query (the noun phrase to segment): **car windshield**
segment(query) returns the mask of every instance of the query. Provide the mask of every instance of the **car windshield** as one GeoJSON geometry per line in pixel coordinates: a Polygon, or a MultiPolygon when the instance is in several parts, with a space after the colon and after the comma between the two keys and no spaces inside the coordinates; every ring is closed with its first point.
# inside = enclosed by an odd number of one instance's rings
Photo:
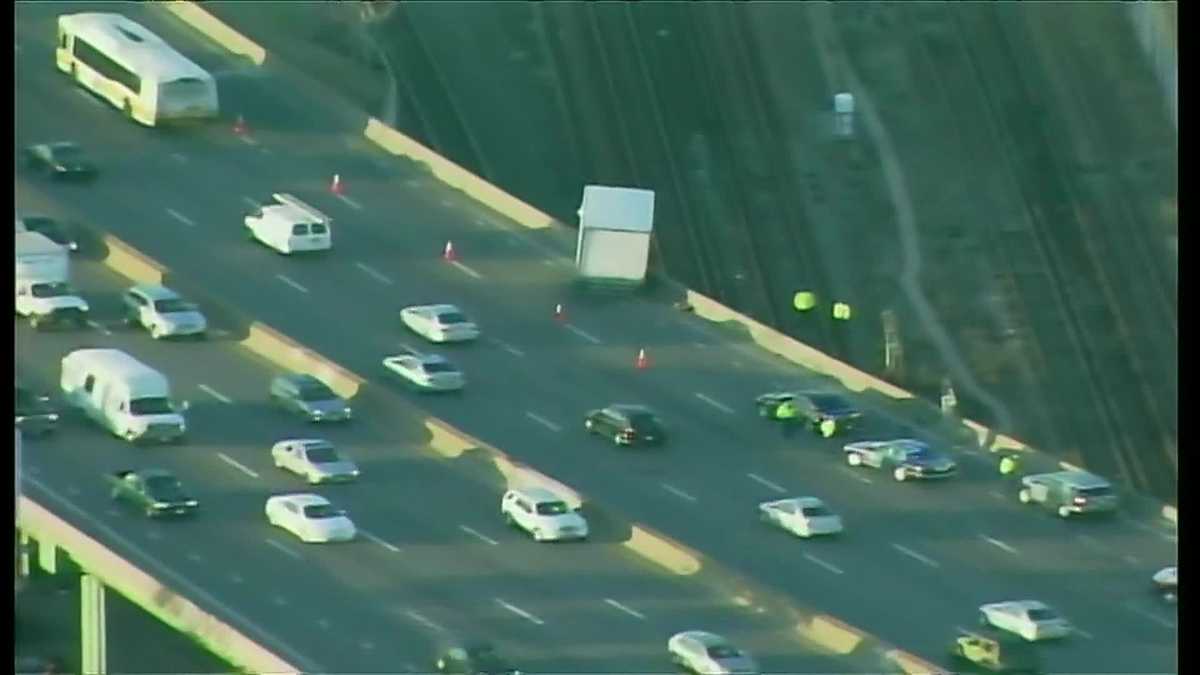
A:
{"type": "Polygon", "coordinates": [[[129,405],[130,413],[134,415],[155,415],[170,414],[174,412],[170,402],[167,398],[161,397],[149,397],[131,400],[129,405]]]}
{"type": "Polygon", "coordinates": [[[337,399],[336,395],[325,385],[317,383],[303,384],[299,389],[298,396],[300,400],[307,402],[327,401],[337,399]]]}
{"type": "Polygon", "coordinates": [[[929,459],[933,458],[933,455],[927,447],[920,445],[904,445],[900,447],[900,452],[906,457],[910,459],[929,459]]]}
{"type": "Polygon", "coordinates": [[[341,459],[334,448],[328,445],[317,445],[315,446],[309,446],[306,451],[306,455],[309,460],[314,463],[333,463],[341,461],[341,459]]]}
{"type": "Polygon", "coordinates": [[[834,395],[818,394],[809,397],[815,407],[820,410],[825,411],[840,411],[847,410],[851,407],[847,401],[839,396],[834,395]]]}
{"type": "Polygon", "coordinates": [[[1111,488],[1104,486],[1094,486],[1096,487],[1082,488],[1077,491],[1080,496],[1091,498],[1111,496],[1112,492],[1111,488]]]}
{"type": "Polygon", "coordinates": [[[445,362],[427,362],[423,364],[424,370],[428,373],[442,373],[457,372],[453,366],[445,362]]]}
{"type": "Polygon", "coordinates": [[[51,155],[59,161],[77,161],[82,159],[83,155],[81,149],[77,146],[73,144],[57,144],[50,146],[51,155]]]}
{"type": "Polygon", "coordinates": [[[163,314],[188,312],[195,311],[196,307],[180,298],[172,298],[156,301],[154,304],[156,311],[163,314]]]}
{"type": "Polygon", "coordinates": [[[449,325],[469,323],[469,320],[462,313],[456,312],[445,312],[437,315],[438,323],[442,325],[449,325]]]}
{"type": "Polygon", "coordinates": [[[658,426],[658,420],[653,414],[645,412],[636,412],[629,415],[630,424],[634,429],[643,430],[651,430],[658,426]]]}
{"type": "Polygon", "coordinates": [[[28,231],[47,233],[55,231],[58,229],[56,222],[50,218],[33,216],[35,217],[26,217],[21,220],[28,231]]]}
{"type": "Polygon", "coordinates": [[[708,655],[712,658],[717,659],[726,659],[739,657],[742,654],[736,649],[727,645],[717,645],[715,646],[710,646],[707,650],[708,655]]]}
{"type": "Polygon", "coordinates": [[[569,508],[564,502],[558,501],[552,502],[544,502],[537,504],[536,511],[541,515],[562,515],[570,512],[569,508]]]}
{"type": "Polygon", "coordinates": [[[829,509],[824,506],[807,506],[802,508],[803,515],[809,517],[821,517],[830,516],[834,514],[829,509]]]}
{"type": "Polygon", "coordinates": [[[310,519],[326,519],[344,516],[344,512],[329,504],[306,505],[303,510],[306,517],[310,519]]]}
{"type": "Polygon", "coordinates": [[[1039,609],[1030,609],[1028,612],[1029,619],[1036,622],[1043,621],[1051,621],[1056,620],[1059,618],[1056,612],[1047,608],[1041,608],[1039,609]]]}
{"type": "Polygon", "coordinates": [[[171,476],[161,475],[155,475],[146,478],[145,482],[148,492],[157,498],[173,499],[182,496],[182,487],[179,481],[175,478],[171,476]]]}
{"type": "Polygon", "coordinates": [[[31,291],[32,296],[38,298],[46,298],[66,296],[72,294],[72,288],[68,283],[62,282],[56,282],[52,283],[40,283],[32,286],[31,291]]]}

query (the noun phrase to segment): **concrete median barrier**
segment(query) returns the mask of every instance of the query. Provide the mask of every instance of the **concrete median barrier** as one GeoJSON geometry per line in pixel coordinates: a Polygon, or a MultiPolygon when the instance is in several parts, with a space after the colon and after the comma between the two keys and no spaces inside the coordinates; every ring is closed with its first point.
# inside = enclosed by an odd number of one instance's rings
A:
{"type": "Polygon", "coordinates": [[[281,367],[298,372],[310,374],[326,383],[335,392],[347,400],[356,396],[365,380],[261,322],[255,322],[250,325],[247,337],[240,343],[242,347],[281,367]]]}
{"type": "Polygon", "coordinates": [[[821,614],[813,617],[807,624],[801,624],[798,628],[805,638],[839,655],[849,654],[857,649],[868,636],[861,631],[829,615],[821,614]]]}
{"type": "Polygon", "coordinates": [[[467,451],[476,447],[472,439],[468,440],[458,431],[434,418],[427,418],[424,423],[431,436],[429,447],[441,456],[452,459],[457,458],[467,451]]]}
{"type": "Polygon", "coordinates": [[[109,268],[126,277],[139,283],[154,284],[162,284],[167,268],[141,253],[131,246],[114,236],[105,233],[102,239],[104,250],[103,263],[109,268]]]}
{"type": "Polygon", "coordinates": [[[207,649],[248,673],[299,673],[303,671],[254,641],[148,574],[27,497],[20,499],[20,528],[40,541],[49,541],[68,550],[71,557],[88,573],[100,578],[106,586],[120,593],[175,629],[195,639],[207,649]]]}
{"type": "Polygon", "coordinates": [[[951,671],[935,665],[906,652],[898,650],[893,650],[886,653],[888,660],[898,666],[902,672],[908,675],[951,675],[951,671]]]}
{"type": "Polygon", "coordinates": [[[183,1],[170,1],[161,4],[169,11],[183,21],[233,53],[245,56],[259,66],[264,65],[267,55],[266,50],[193,2],[183,1]]]}
{"type": "Polygon", "coordinates": [[[703,567],[700,557],[690,549],[645,526],[633,524],[630,540],[624,541],[624,546],[643,558],[664,568],[677,575],[686,576],[697,574],[703,567]]]}
{"type": "Polygon", "coordinates": [[[544,229],[556,224],[555,219],[480,178],[400,132],[371,117],[362,135],[388,152],[406,157],[427,167],[438,180],[461,191],[468,196],[500,214],[527,228],[534,229],[544,229]]]}

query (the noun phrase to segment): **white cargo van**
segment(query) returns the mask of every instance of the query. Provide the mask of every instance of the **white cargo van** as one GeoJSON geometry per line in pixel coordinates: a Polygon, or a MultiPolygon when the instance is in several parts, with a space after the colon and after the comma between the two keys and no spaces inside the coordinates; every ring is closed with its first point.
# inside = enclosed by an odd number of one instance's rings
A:
{"type": "Polygon", "coordinates": [[[285,193],[272,194],[277,203],[262,206],[244,218],[248,238],[260,242],[285,255],[300,252],[325,251],[332,248],[331,219],[322,212],[292,195],[285,193]]]}
{"type": "Polygon", "coordinates": [[[113,349],[80,349],[67,354],[62,360],[60,385],[68,403],[81,409],[91,418],[119,437],[132,441],[146,440],[167,441],[181,441],[186,431],[186,423],[181,413],[188,405],[176,406],[170,399],[169,382],[165,376],[121,351],[113,349]]]}
{"type": "Polygon", "coordinates": [[[86,302],[76,295],[69,282],[69,251],[38,232],[20,231],[15,233],[16,296],[15,309],[17,315],[29,318],[31,325],[36,328],[53,323],[68,323],[78,325],[86,323],[89,308],[86,302]]]}

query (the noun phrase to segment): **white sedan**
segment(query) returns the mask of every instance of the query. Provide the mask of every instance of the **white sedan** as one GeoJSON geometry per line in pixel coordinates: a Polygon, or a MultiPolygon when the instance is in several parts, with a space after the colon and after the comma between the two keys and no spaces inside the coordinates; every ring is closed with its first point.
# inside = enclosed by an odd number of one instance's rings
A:
{"type": "Polygon", "coordinates": [[[266,503],[265,511],[268,522],[272,525],[288,531],[306,543],[320,543],[353,540],[357,533],[354,524],[342,510],[336,509],[326,498],[313,494],[287,494],[270,497],[266,503]]]}
{"type": "Polygon", "coordinates": [[[354,462],[339,454],[333,445],[327,441],[316,439],[290,439],[277,442],[272,448],[271,452],[273,461],[276,467],[300,475],[313,485],[325,482],[343,482],[355,480],[360,474],[358,467],[354,462]]]}
{"type": "Polygon", "coordinates": [[[442,304],[407,307],[401,310],[401,320],[406,327],[427,340],[436,343],[468,341],[478,338],[480,334],[479,328],[454,305],[442,304]]]}
{"type": "Polygon", "coordinates": [[[1165,599],[1172,602],[1176,601],[1177,597],[1177,566],[1171,566],[1163,569],[1153,575],[1153,581],[1156,587],[1165,599]]]}
{"type": "Polygon", "coordinates": [[[449,361],[443,357],[436,355],[401,354],[384,358],[383,365],[386,369],[404,379],[407,384],[423,390],[434,391],[460,391],[465,385],[465,376],[449,361]]]}
{"type": "Polygon", "coordinates": [[[816,535],[830,535],[842,532],[843,526],[840,517],[832,512],[820,499],[813,497],[798,497],[765,502],[759,505],[760,516],[764,521],[782,528],[800,537],[806,538],[816,535]]]}
{"type": "Polygon", "coordinates": [[[699,675],[751,675],[758,672],[758,666],[750,655],[734,646],[725,637],[705,631],[694,630],[678,633],[669,638],[667,646],[669,656],[674,664],[699,675]]]}
{"type": "Polygon", "coordinates": [[[1033,600],[1023,600],[986,604],[980,607],[982,624],[1015,633],[1028,641],[1034,641],[1064,637],[1072,633],[1073,629],[1069,622],[1046,604],[1033,600]]]}

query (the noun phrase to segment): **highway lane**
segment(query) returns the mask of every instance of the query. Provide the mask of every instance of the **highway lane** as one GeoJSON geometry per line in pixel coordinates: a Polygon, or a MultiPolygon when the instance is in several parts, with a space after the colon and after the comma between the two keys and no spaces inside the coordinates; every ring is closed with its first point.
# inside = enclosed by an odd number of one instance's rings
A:
{"type": "Polygon", "coordinates": [[[576,546],[538,546],[504,527],[496,511],[501,487],[492,477],[449,469],[446,462],[418,454],[408,442],[417,421],[396,419],[394,412],[366,407],[350,427],[313,429],[268,407],[264,385],[272,370],[220,338],[207,343],[162,343],[115,325],[116,279],[93,263],[84,263],[77,278],[99,315],[95,333],[33,333],[23,326],[17,330],[21,372],[46,389],[54,384],[61,355],[83,344],[121,347],[168,373],[178,396],[189,400],[190,442],[184,447],[134,448],[109,437],[90,424],[74,419],[60,436],[29,452],[34,492],[90,533],[106,525],[157,560],[229,603],[253,588],[253,600],[235,604],[255,623],[267,628],[326,668],[359,672],[425,668],[432,642],[446,633],[492,637],[525,666],[538,670],[595,671],[662,670],[663,638],[681,626],[703,625],[736,636],[779,670],[838,669],[846,665],[804,652],[778,617],[757,616],[691,582],[648,569],[610,539],[576,546]],[[266,526],[260,511],[267,494],[311,490],[297,479],[273,468],[266,452],[272,440],[301,434],[328,437],[357,459],[365,472],[360,485],[316,488],[347,509],[366,535],[354,544],[308,547],[266,526]],[[109,503],[102,473],[150,463],[176,471],[202,502],[202,514],[192,522],[150,522],[109,503]],[[309,652],[314,625],[338,636],[318,652],[309,652]]]}
{"type": "MultiPolygon", "coordinates": [[[[242,206],[209,199],[197,204],[191,184],[165,182],[158,195],[222,231],[202,233],[221,254],[202,258],[179,255],[182,232],[138,220],[147,209],[134,198],[135,190],[114,185],[100,188],[122,196],[105,206],[105,223],[176,268],[262,314],[268,320],[366,374],[393,340],[417,341],[398,331],[394,308],[411,299],[456,298],[482,319],[487,331],[527,354],[523,359],[496,344],[448,351],[466,367],[473,383],[467,400],[488,400],[488,415],[450,401],[428,401],[431,409],[606,502],[610,501],[724,560],[731,560],[809,601],[857,621],[891,639],[912,638],[931,651],[945,636],[918,623],[879,616],[873,598],[905,583],[925,564],[891,544],[942,560],[930,580],[952,588],[971,603],[950,600],[939,585],[937,614],[942,621],[971,620],[975,605],[1025,588],[1060,606],[1071,616],[1097,616],[1119,639],[1136,635],[1156,651],[1143,616],[1125,616],[1124,605],[1158,562],[1140,560],[1119,574],[1120,585],[1081,578],[1081,591],[1063,600],[1062,562],[1090,556],[1092,549],[1149,552],[1148,559],[1173,557],[1173,547],[1148,533],[1110,526],[1086,534],[1098,543],[1087,547],[1062,537],[1063,524],[1021,512],[1013,500],[999,501],[978,483],[910,489],[873,476],[871,486],[851,478],[835,460],[784,448],[771,428],[744,419],[735,434],[721,418],[726,414],[693,395],[702,391],[729,407],[746,410],[745,400],[780,373],[776,359],[713,347],[698,352],[689,346],[694,331],[679,332],[677,317],[664,318],[662,307],[645,303],[567,304],[573,324],[605,343],[601,346],[550,321],[549,307],[566,292],[567,270],[562,266],[517,267],[511,257],[534,252],[524,245],[495,251],[497,234],[440,207],[438,196],[402,194],[398,210],[396,190],[369,181],[351,183],[360,211],[318,192],[300,193],[342,219],[335,256],[319,261],[284,261],[235,241],[242,206]],[[767,561],[745,560],[702,525],[712,513],[752,508],[753,502],[773,495],[749,478],[733,493],[729,481],[750,472],[802,489],[790,476],[801,476],[863,530],[856,535],[853,558],[888,561],[868,573],[870,592],[847,599],[835,583],[817,590],[794,577],[794,543],[778,538],[754,542],[767,561]],[[671,421],[701,418],[704,432],[682,437],[677,445],[704,460],[681,467],[679,462],[642,462],[637,470],[652,480],[631,482],[627,456],[602,449],[585,465],[563,451],[564,436],[522,418],[531,411],[569,431],[584,408],[613,397],[653,401],[671,421]],[[434,258],[449,226],[466,263],[485,277],[481,281],[434,258]],[[301,317],[334,305],[344,323],[358,328],[350,345],[344,332],[301,317]],[[396,283],[384,285],[350,262],[370,254],[393,261],[392,268],[373,260],[396,283]],[[982,533],[1013,546],[1013,537],[1025,537],[1037,553],[1005,560],[1005,550],[981,538],[982,533]],[[656,368],[633,379],[631,361],[637,345],[649,343],[656,368]],[[271,272],[298,279],[307,292],[269,283],[271,272]],[[699,498],[697,507],[663,488],[662,483],[699,498]],[[975,570],[1009,570],[1009,581],[995,571],[981,580],[975,570]],[[238,267],[263,274],[248,285],[238,267]],[[742,359],[743,367],[721,370],[716,364],[742,359]],[[702,353],[711,365],[688,370],[702,353]],[[957,518],[929,518],[951,509],[957,518]],[[897,531],[917,541],[894,542],[897,531]],[[843,503],[829,493],[855,495],[843,503]],[[753,456],[753,466],[738,464],[745,455],[753,456]],[[541,392],[529,397],[514,396],[513,391],[541,392]],[[968,531],[975,522],[988,526],[983,531],[968,531]],[[1100,586],[1116,588],[1116,595],[1105,595],[1100,586]],[[371,299],[354,306],[346,298],[371,299]],[[368,213],[386,213],[378,222],[368,213]]],[[[282,176],[306,173],[299,160],[283,163],[249,150],[237,163],[203,173],[206,192],[270,191],[282,176]],[[278,165],[266,180],[257,177],[258,163],[278,165]]],[[[140,156],[122,171],[154,159],[140,156]]],[[[314,161],[307,175],[320,173],[314,161]]]]}

